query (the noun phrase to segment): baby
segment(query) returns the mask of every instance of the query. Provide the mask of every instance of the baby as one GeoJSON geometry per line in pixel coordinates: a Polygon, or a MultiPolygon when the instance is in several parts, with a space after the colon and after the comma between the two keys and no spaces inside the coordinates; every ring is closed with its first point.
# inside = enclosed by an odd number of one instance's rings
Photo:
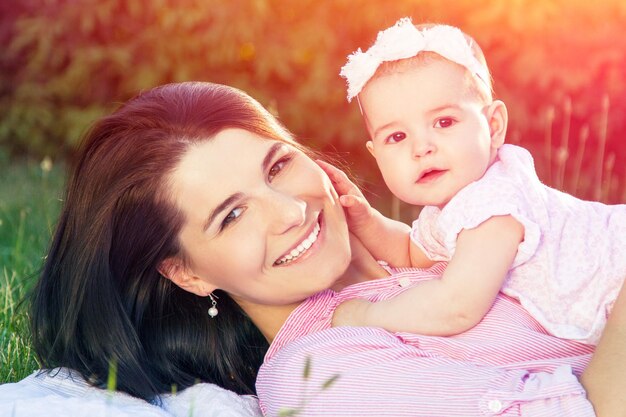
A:
{"type": "Polygon", "coordinates": [[[336,186],[354,232],[376,257],[396,266],[428,267],[437,261],[449,262],[441,279],[416,284],[391,300],[376,302],[354,299],[340,305],[333,318],[333,325],[377,326],[390,330],[444,336],[457,334],[475,326],[490,309],[499,290],[515,298],[553,335],[596,345],[626,274],[626,205],[609,205],[581,200],[542,184],[536,175],[531,155],[523,148],[504,144],[508,119],[505,103],[492,98],[491,77],[482,52],[475,42],[457,28],[441,25],[414,26],[406,17],[378,35],[376,42],[366,53],[359,50],[351,55],[340,73],[348,81],[348,101],[356,98],[371,139],[366,145],[376,161],[388,188],[402,201],[424,207],[410,231],[374,210],[342,173],[322,163],[336,186]]]}

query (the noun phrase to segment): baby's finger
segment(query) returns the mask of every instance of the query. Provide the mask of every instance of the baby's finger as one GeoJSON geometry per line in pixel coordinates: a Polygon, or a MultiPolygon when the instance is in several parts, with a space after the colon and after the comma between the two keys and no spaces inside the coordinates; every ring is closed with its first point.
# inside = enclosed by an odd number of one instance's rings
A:
{"type": "Polygon", "coordinates": [[[343,207],[347,209],[351,217],[359,216],[368,214],[370,208],[368,203],[366,199],[362,197],[349,194],[340,196],[340,202],[343,207]]]}
{"type": "Polygon", "coordinates": [[[343,172],[339,169],[332,165],[324,161],[318,159],[319,160],[314,160],[326,173],[334,184],[336,183],[340,183],[347,180],[347,178],[343,172]]]}
{"type": "Polygon", "coordinates": [[[314,161],[324,170],[329,177],[332,183],[336,190],[340,195],[349,194],[360,196],[362,196],[360,189],[351,181],[344,172],[330,164],[324,161],[320,160],[314,161]]]}

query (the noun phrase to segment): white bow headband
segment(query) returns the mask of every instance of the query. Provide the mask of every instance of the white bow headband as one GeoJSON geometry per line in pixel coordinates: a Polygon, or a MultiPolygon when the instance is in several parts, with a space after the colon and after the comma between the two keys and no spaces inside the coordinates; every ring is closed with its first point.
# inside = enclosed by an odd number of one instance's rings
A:
{"type": "Polygon", "coordinates": [[[487,68],[479,62],[473,54],[471,46],[468,42],[460,29],[445,25],[436,25],[432,27],[420,30],[413,25],[410,18],[405,17],[401,19],[393,26],[379,33],[375,42],[366,52],[362,52],[360,48],[348,57],[348,62],[342,67],[340,75],[346,79],[348,84],[347,93],[347,98],[349,102],[360,93],[362,89],[383,62],[399,60],[416,56],[419,52],[426,51],[434,52],[451,61],[463,66],[483,81],[489,87],[489,73],[487,68]]]}

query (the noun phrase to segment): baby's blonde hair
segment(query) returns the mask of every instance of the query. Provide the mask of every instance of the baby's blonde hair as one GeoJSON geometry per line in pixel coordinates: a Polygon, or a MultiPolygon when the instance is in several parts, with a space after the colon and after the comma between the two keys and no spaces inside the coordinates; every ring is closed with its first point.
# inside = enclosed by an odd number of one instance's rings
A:
{"type": "MultiPolygon", "coordinates": [[[[468,69],[464,68],[469,93],[476,96],[480,100],[486,104],[490,104],[493,100],[493,91],[491,75],[483,52],[477,42],[471,37],[463,32],[463,34],[471,48],[473,55],[484,68],[489,76],[487,80],[483,80],[476,75],[471,73],[468,69]]],[[[454,65],[460,65],[448,60],[435,52],[427,51],[422,51],[412,57],[391,61],[386,61],[381,63],[374,74],[366,84],[377,78],[406,71],[414,68],[418,68],[437,60],[448,62],[454,65]]],[[[431,28],[436,24],[425,23],[414,26],[420,31],[431,28]]]]}

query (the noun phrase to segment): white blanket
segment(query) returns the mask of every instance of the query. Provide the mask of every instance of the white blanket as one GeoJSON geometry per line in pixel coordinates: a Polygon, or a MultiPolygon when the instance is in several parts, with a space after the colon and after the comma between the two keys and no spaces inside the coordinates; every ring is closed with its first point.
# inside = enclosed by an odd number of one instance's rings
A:
{"type": "Polygon", "coordinates": [[[157,406],[120,392],[110,392],[90,386],[77,372],[70,373],[67,369],[60,368],[49,372],[36,372],[19,382],[0,385],[0,417],[41,417],[46,416],[62,417],[220,417],[262,417],[256,398],[251,396],[241,396],[211,384],[201,383],[173,395],[163,395],[163,405],[157,406]]]}

